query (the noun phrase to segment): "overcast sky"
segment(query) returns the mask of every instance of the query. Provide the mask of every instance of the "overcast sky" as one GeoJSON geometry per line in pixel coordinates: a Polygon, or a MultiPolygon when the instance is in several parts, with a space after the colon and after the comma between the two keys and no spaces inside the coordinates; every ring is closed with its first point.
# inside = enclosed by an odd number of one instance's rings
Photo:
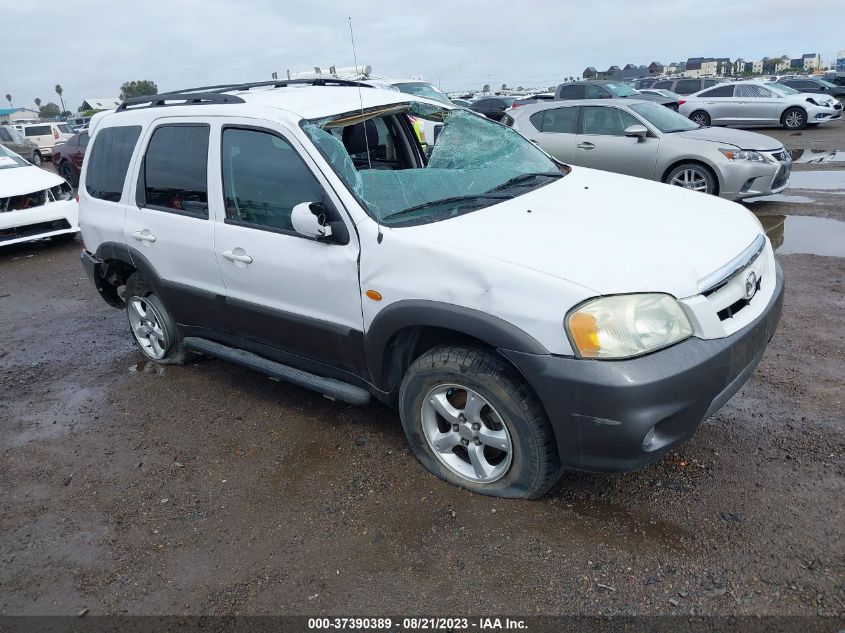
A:
{"type": "Polygon", "coordinates": [[[447,90],[480,89],[489,79],[492,86],[549,86],[569,75],[579,75],[585,67],[679,61],[692,56],[724,56],[749,60],[773,55],[818,52],[827,60],[844,48],[845,0],[817,0],[797,6],[793,0],[607,0],[451,1],[400,2],[383,0],[286,2],[275,0],[148,0],[141,2],[76,0],[47,9],[43,1],[4,2],[0,64],[0,95],[11,94],[15,106],[32,104],[34,97],[59,103],[53,87],[60,82],[68,109],[75,111],[85,97],[117,97],[120,85],[126,80],[153,79],[161,91],[209,84],[270,79],[270,73],[307,70],[314,66],[353,65],[347,17],[352,17],[359,64],[371,64],[375,75],[399,77],[421,76],[447,90]]]}

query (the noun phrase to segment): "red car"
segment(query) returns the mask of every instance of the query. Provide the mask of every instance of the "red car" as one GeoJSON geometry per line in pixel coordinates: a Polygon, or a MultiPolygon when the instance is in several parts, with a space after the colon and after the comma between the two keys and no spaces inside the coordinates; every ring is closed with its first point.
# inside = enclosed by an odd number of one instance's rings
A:
{"type": "Polygon", "coordinates": [[[53,149],[52,156],[52,162],[58,173],[74,187],[78,186],[83,161],[89,140],[89,133],[86,131],[77,133],[65,142],[56,144],[53,149]]]}

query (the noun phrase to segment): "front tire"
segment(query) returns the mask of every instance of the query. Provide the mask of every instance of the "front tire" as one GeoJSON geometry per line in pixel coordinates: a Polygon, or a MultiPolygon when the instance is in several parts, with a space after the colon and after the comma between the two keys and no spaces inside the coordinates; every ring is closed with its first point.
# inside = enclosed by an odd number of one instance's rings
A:
{"type": "Polygon", "coordinates": [[[806,127],[808,118],[805,109],[798,107],[793,107],[786,110],[783,114],[781,119],[781,123],[784,129],[791,130],[800,130],[806,127]]]}
{"type": "Polygon", "coordinates": [[[184,364],[189,356],[182,344],[182,340],[175,322],[169,314],[161,300],[137,273],[133,273],[127,281],[124,294],[127,314],[133,336],[141,351],[148,359],[161,364],[184,364]]]}
{"type": "Polygon", "coordinates": [[[42,165],[42,158],[40,152],[36,151],[34,151],[32,157],[32,164],[37,167],[41,167],[42,165]]]}
{"type": "Polygon", "coordinates": [[[67,181],[71,186],[76,187],[78,186],[77,178],[67,161],[62,161],[59,165],[58,169],[59,175],[67,181]]]}
{"type": "Polygon", "coordinates": [[[701,164],[695,163],[682,163],[671,170],[667,175],[664,181],[667,184],[673,185],[708,194],[715,194],[717,189],[716,178],[710,170],[701,164]]]}
{"type": "Polygon", "coordinates": [[[711,127],[711,119],[708,113],[702,110],[697,110],[690,114],[689,119],[700,126],[707,127],[711,127]]]}
{"type": "Polygon", "coordinates": [[[547,416],[538,398],[514,368],[494,353],[483,349],[457,346],[439,346],[425,353],[410,366],[401,384],[399,400],[402,425],[413,452],[425,467],[436,476],[451,483],[485,495],[516,498],[538,498],[547,492],[559,479],[561,468],[555,437],[547,416]]]}

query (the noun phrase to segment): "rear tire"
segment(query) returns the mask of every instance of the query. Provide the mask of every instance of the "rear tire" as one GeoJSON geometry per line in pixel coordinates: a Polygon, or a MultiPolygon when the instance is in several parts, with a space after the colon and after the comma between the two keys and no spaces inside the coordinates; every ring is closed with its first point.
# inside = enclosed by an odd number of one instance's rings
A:
{"type": "Polygon", "coordinates": [[[137,272],[131,275],[126,283],[124,295],[127,314],[133,336],[141,351],[146,358],[161,364],[185,364],[190,354],[183,348],[182,339],[175,322],[169,314],[160,298],[152,290],[137,272]]]}
{"type": "Polygon", "coordinates": [[[40,152],[36,151],[34,151],[32,157],[32,164],[37,167],[41,167],[42,165],[42,158],[40,152]]]}
{"type": "Polygon", "coordinates": [[[63,161],[59,164],[58,169],[59,175],[67,181],[71,186],[76,187],[78,186],[77,177],[71,168],[67,161],[63,161]]]}
{"type": "Polygon", "coordinates": [[[425,353],[410,366],[401,384],[399,400],[402,425],[412,450],[424,466],[439,478],[478,493],[492,496],[516,498],[537,498],[545,494],[559,479],[561,468],[555,437],[547,416],[538,398],[514,368],[494,353],[483,349],[458,346],[439,346],[425,353]]]}
{"type": "Polygon", "coordinates": [[[697,110],[689,115],[689,119],[701,126],[706,127],[711,126],[711,118],[708,113],[702,110],[697,110]]]}
{"type": "Polygon", "coordinates": [[[791,107],[784,112],[781,118],[781,124],[785,130],[800,130],[806,128],[808,119],[806,111],[802,108],[798,107],[791,107]]]}

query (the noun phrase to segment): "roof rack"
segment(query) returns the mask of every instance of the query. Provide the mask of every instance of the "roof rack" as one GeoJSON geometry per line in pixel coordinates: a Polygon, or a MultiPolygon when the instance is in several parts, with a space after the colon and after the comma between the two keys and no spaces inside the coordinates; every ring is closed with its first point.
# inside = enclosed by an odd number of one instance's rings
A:
{"type": "Polygon", "coordinates": [[[276,80],[234,84],[224,84],[176,90],[161,94],[127,98],[117,108],[117,112],[144,107],[160,107],[182,105],[218,104],[229,103],[244,103],[243,99],[235,95],[225,93],[240,91],[246,91],[258,87],[271,87],[280,88],[297,85],[328,86],[326,85],[372,87],[371,85],[360,81],[332,78],[309,78],[301,79],[276,80]],[[179,103],[167,103],[175,101],[179,103]]]}

